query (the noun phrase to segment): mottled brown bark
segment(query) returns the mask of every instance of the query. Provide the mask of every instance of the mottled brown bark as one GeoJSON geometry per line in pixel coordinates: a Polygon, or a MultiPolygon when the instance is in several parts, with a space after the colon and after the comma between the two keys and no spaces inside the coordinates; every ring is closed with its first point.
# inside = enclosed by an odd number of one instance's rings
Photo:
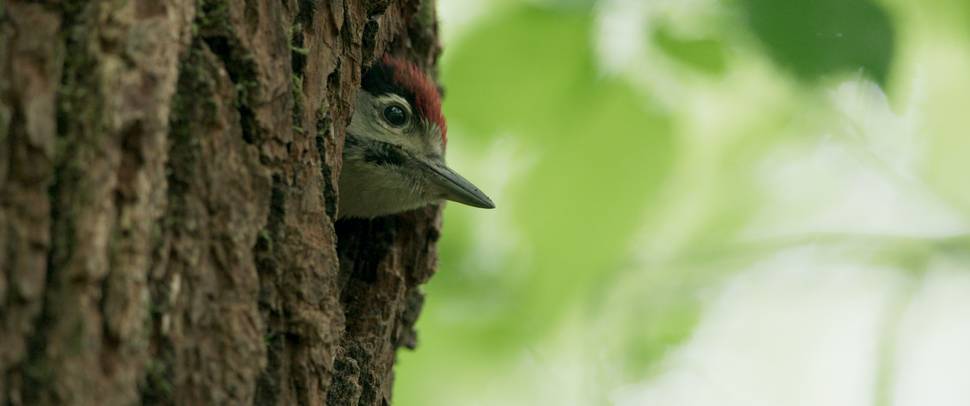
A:
{"type": "Polygon", "coordinates": [[[366,405],[389,404],[396,348],[414,345],[413,325],[423,301],[418,287],[434,273],[440,212],[436,206],[384,219],[334,223],[341,147],[363,67],[385,51],[403,55],[431,69],[438,52],[432,0],[127,0],[70,0],[39,2],[4,0],[0,9],[0,405],[60,404],[101,405],[155,404],[366,405]]]}

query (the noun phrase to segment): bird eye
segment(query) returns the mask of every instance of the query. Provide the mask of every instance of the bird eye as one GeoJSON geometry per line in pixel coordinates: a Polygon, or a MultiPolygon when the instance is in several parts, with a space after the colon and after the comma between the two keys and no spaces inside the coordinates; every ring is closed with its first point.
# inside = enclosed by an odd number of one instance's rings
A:
{"type": "Polygon", "coordinates": [[[384,119],[393,126],[398,127],[402,126],[407,123],[408,117],[406,111],[401,107],[397,105],[392,105],[385,108],[383,112],[384,119]]]}

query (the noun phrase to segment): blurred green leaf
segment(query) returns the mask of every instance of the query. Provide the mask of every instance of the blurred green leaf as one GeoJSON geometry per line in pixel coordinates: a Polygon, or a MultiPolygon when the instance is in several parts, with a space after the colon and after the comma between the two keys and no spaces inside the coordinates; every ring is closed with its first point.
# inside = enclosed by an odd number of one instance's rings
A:
{"type": "MultiPolygon", "coordinates": [[[[669,119],[649,109],[649,101],[620,79],[601,77],[596,70],[591,44],[592,15],[586,10],[523,6],[485,22],[467,35],[443,61],[443,79],[449,90],[445,105],[450,122],[467,133],[488,136],[498,133],[515,135],[539,157],[533,170],[516,178],[506,199],[517,204],[502,208],[511,214],[524,240],[517,264],[524,264],[523,255],[531,258],[527,266],[510,265],[506,272],[515,273],[515,284],[509,284],[501,301],[500,319],[463,323],[468,339],[493,348],[543,334],[549,326],[554,326],[576,297],[587,294],[593,282],[616,270],[652,194],[656,192],[671,163],[673,142],[669,132],[669,119]]],[[[483,298],[495,293],[495,283],[466,283],[450,279],[474,277],[462,275],[453,278],[441,277],[441,287],[448,287],[450,297],[483,298]]],[[[467,256],[467,251],[451,245],[442,250],[442,266],[458,263],[449,256],[467,256]]]]}
{"type": "Polygon", "coordinates": [[[582,99],[583,92],[592,84],[590,80],[595,74],[590,46],[589,32],[591,20],[588,11],[545,7],[523,6],[485,23],[462,40],[461,45],[447,48],[444,59],[442,77],[448,91],[444,107],[449,121],[468,130],[469,135],[488,137],[499,131],[520,130],[551,137],[550,126],[559,123],[582,99]]]}
{"type": "Polygon", "coordinates": [[[862,70],[866,74],[881,83],[885,83],[893,54],[895,32],[890,20],[884,9],[868,0],[820,0],[798,1],[758,0],[738,0],[747,17],[749,27],[765,46],[768,54],[780,64],[804,80],[813,81],[827,75],[848,71],[862,70]]]}
{"type": "Polygon", "coordinates": [[[727,62],[722,41],[714,38],[687,39],[676,36],[666,26],[662,26],[653,33],[653,41],[658,47],[670,56],[691,67],[708,74],[721,75],[725,71],[727,62]]]}

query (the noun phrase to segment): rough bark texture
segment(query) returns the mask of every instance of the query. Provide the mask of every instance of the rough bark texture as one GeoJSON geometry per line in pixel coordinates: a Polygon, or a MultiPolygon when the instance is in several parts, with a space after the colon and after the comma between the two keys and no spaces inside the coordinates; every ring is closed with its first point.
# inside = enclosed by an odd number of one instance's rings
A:
{"type": "Polygon", "coordinates": [[[111,405],[148,404],[371,405],[389,403],[396,348],[414,345],[413,324],[423,302],[418,286],[434,273],[439,210],[434,207],[380,220],[334,223],[341,147],[363,67],[388,50],[431,69],[438,52],[432,0],[68,0],[41,2],[4,0],[0,9],[0,405],[111,405]]]}

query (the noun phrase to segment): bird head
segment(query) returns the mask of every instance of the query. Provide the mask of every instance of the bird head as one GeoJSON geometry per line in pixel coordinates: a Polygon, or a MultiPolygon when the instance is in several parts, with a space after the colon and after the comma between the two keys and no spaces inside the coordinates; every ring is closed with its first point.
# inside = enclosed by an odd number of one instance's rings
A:
{"type": "Polygon", "coordinates": [[[443,200],[449,200],[480,208],[495,208],[493,202],[473,184],[446,165],[447,126],[441,110],[440,93],[428,75],[412,63],[386,55],[366,70],[362,78],[362,86],[357,95],[354,114],[347,129],[343,153],[343,166],[340,178],[339,218],[356,217],[369,218],[405,211],[443,200]]]}

